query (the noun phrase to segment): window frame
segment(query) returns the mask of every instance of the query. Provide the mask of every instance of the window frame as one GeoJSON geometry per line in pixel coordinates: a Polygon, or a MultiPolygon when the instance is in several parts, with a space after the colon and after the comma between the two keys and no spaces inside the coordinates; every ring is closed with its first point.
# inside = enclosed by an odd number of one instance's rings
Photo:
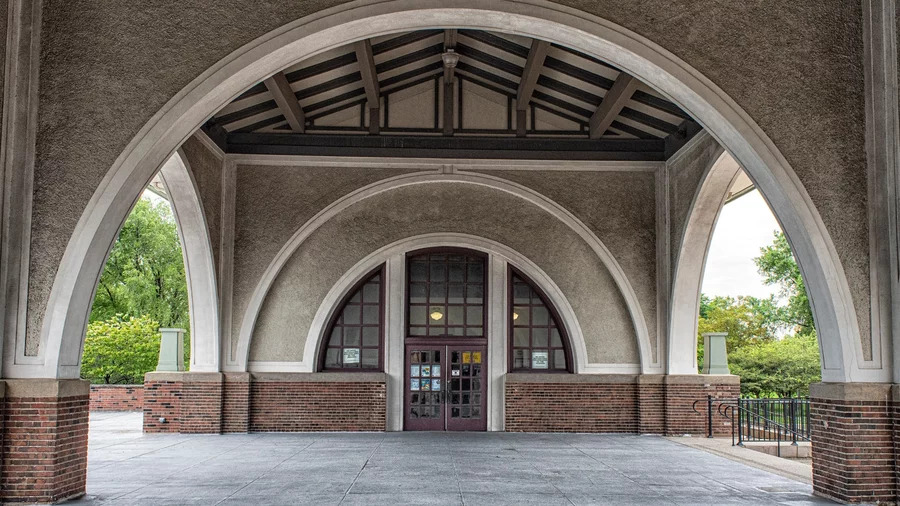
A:
{"type": "MultiPolygon", "coordinates": [[[[567,328],[558,311],[542,288],[529,277],[511,264],[507,264],[507,309],[506,313],[507,323],[507,362],[508,372],[515,373],[560,374],[573,374],[574,370],[572,348],[567,328]],[[514,368],[514,335],[515,329],[513,317],[515,305],[514,300],[514,277],[520,278],[536,293],[554,321],[559,332],[566,360],[566,369],[552,369],[514,368]]],[[[533,349],[530,345],[528,349],[533,349]]]]}
{"type": "MultiPolygon", "coordinates": [[[[461,247],[432,247],[407,252],[405,256],[404,302],[403,329],[405,340],[438,341],[447,343],[450,341],[487,340],[489,332],[488,321],[489,303],[489,271],[490,265],[488,253],[480,251],[461,247]],[[456,254],[480,258],[483,266],[482,324],[482,336],[453,336],[449,335],[433,336],[426,336],[410,335],[410,321],[411,293],[410,286],[412,282],[411,269],[411,259],[424,255],[432,254],[445,254],[449,255],[456,254]]],[[[463,307],[468,307],[468,304],[463,303],[463,307]]],[[[445,301],[445,308],[449,303],[445,301]]]]}
{"type": "MultiPolygon", "coordinates": [[[[357,372],[361,373],[384,372],[385,337],[386,321],[386,287],[387,281],[385,277],[386,264],[382,264],[366,274],[350,288],[333,308],[324,332],[320,339],[319,354],[317,361],[317,372],[357,372]],[[376,275],[380,275],[379,290],[379,324],[378,365],[374,368],[349,368],[345,367],[335,368],[326,368],[326,361],[330,338],[335,325],[352,297],[376,275]]],[[[360,334],[360,345],[363,338],[360,334]]],[[[342,350],[344,348],[342,339],[342,350]]]]}

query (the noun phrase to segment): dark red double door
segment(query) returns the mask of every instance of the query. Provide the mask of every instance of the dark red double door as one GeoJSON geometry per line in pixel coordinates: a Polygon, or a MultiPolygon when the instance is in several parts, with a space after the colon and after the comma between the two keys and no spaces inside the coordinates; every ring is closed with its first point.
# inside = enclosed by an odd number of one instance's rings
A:
{"type": "Polygon", "coordinates": [[[450,431],[483,431],[487,429],[486,396],[487,359],[485,345],[424,345],[407,344],[406,349],[404,420],[405,430],[450,431]]]}

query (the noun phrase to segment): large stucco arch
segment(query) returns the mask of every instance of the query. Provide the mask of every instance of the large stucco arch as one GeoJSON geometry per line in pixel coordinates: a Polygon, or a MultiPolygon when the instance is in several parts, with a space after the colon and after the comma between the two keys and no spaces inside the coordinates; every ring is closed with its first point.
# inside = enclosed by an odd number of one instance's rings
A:
{"type": "Polygon", "coordinates": [[[670,374],[697,374],[697,334],[699,311],[700,293],[709,247],[720,212],[730,189],[741,169],[732,156],[720,148],[712,164],[706,167],[692,201],[686,225],[682,236],[674,239],[678,249],[677,260],[673,270],[673,276],[668,348],[668,360],[667,369],[670,374]]]}
{"type": "Polygon", "coordinates": [[[220,323],[216,271],[212,246],[209,236],[207,223],[195,178],[182,151],[178,150],[160,169],[160,176],[167,190],[175,218],[179,237],[182,247],[188,291],[191,339],[190,370],[200,372],[214,372],[220,369],[220,352],[219,327],[220,323]]]}
{"type": "MultiPolygon", "coordinates": [[[[646,373],[658,372],[652,360],[652,349],[647,324],[635,291],[622,268],[608,249],[590,228],[562,206],[538,192],[524,186],[495,176],[472,172],[459,172],[447,173],[432,171],[412,173],[393,177],[365,186],[340,198],[322,210],[301,226],[283,246],[264,272],[253,291],[242,317],[237,346],[237,363],[225,365],[226,370],[241,372],[248,370],[250,346],[259,316],[271,287],[286,264],[301,245],[317,230],[343,211],[367,198],[411,185],[450,183],[461,183],[482,186],[505,192],[541,209],[576,233],[589,247],[608,271],[620,293],[628,310],[637,340],[641,363],[641,370],[646,373]]],[[[524,256],[496,243],[506,258],[513,259],[515,265],[524,265],[526,275],[534,275],[535,282],[550,281],[549,277],[537,268],[527,268],[529,263],[524,256]]],[[[581,358],[586,356],[583,337],[581,338],[581,358]]],[[[580,363],[585,371],[588,360],[584,358],[580,363]]],[[[302,364],[302,368],[310,368],[310,364],[302,364]]]]}
{"type": "Polygon", "coordinates": [[[73,378],[78,376],[81,345],[93,288],[110,243],[139,192],[154,173],[185,139],[216,111],[246,89],[270,75],[305,58],[332,47],[391,32],[440,27],[461,27],[514,33],[573,47],[612,63],[659,90],[699,120],[747,171],[776,213],[796,253],[808,287],[822,345],[823,377],[826,381],[888,381],[886,364],[867,363],[863,356],[856,313],[844,271],[824,223],[788,162],[751,117],[715,84],[672,53],[641,36],[601,18],[543,0],[512,1],[506,0],[360,0],[307,16],[255,40],[219,61],[173,97],[140,131],[114,163],[89,202],[67,246],[54,281],[41,330],[42,363],[6,369],[10,377],[44,376],[73,378]]]}

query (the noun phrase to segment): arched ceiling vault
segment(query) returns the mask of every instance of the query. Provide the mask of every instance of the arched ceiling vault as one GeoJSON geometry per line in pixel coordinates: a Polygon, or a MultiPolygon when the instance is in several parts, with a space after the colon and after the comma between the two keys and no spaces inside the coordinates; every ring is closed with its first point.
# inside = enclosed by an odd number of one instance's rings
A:
{"type": "Polygon", "coordinates": [[[482,30],[420,30],[374,38],[330,50],[286,69],[247,90],[211,118],[202,129],[228,153],[314,155],[619,160],[665,160],[702,128],[677,106],[635,78],[602,61],[572,49],[535,39],[482,30]]]}

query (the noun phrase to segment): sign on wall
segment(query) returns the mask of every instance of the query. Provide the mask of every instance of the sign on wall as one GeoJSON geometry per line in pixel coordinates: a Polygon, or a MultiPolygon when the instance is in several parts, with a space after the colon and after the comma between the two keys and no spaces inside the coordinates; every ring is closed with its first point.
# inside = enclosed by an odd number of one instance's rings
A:
{"type": "Polygon", "coordinates": [[[360,348],[344,348],[343,353],[343,364],[360,364],[360,348]]]}
{"type": "Polygon", "coordinates": [[[549,357],[548,351],[544,350],[543,351],[535,350],[532,353],[532,369],[548,369],[548,355],[549,357]]]}

